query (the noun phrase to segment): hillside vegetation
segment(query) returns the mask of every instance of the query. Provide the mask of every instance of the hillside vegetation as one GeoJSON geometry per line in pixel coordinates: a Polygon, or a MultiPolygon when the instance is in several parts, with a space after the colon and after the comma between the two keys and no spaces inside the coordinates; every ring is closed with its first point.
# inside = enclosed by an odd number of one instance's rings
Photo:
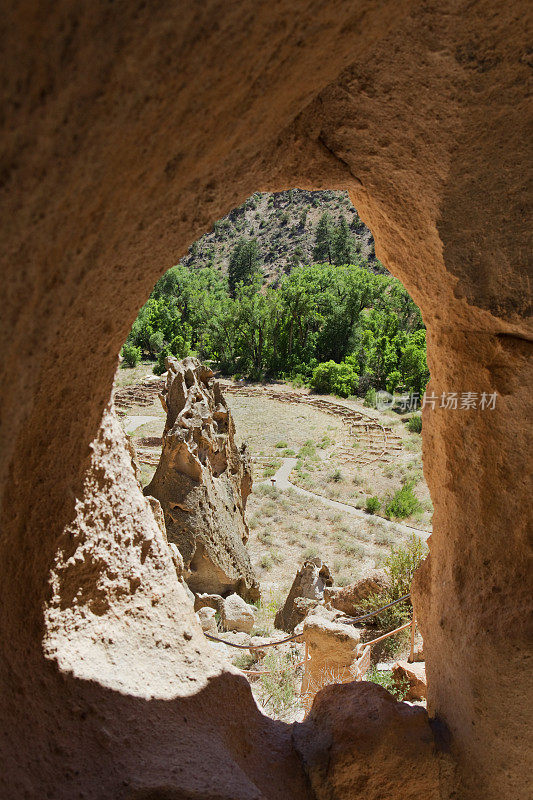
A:
{"type": "Polygon", "coordinates": [[[399,281],[392,277],[374,257],[372,238],[343,193],[313,193],[296,190],[275,195],[253,195],[246,203],[215,225],[215,229],[192,246],[189,255],[160,279],[135,322],[122,352],[126,363],[134,366],[143,356],[156,360],[155,373],[163,372],[165,359],[170,353],[180,358],[192,353],[212,362],[226,375],[244,376],[255,380],[279,378],[311,385],[316,392],[363,396],[376,389],[423,392],[429,376],[425,354],[425,332],[420,313],[399,281]],[[318,195],[326,195],[324,203],[314,204],[318,195]]]}
{"type": "Polygon", "coordinates": [[[295,266],[310,263],[315,260],[313,254],[316,229],[322,215],[327,212],[334,226],[338,226],[344,218],[351,234],[355,250],[377,273],[386,271],[375,256],[374,241],[371,231],[365,226],[351,203],[347,192],[294,190],[277,193],[255,193],[242,205],[234,209],[224,218],[216,222],[212,231],[203,236],[191,246],[188,253],[180,263],[193,269],[209,266],[224,273],[228,272],[231,256],[237,241],[241,239],[257,241],[262,272],[269,283],[275,282],[295,266]]]}

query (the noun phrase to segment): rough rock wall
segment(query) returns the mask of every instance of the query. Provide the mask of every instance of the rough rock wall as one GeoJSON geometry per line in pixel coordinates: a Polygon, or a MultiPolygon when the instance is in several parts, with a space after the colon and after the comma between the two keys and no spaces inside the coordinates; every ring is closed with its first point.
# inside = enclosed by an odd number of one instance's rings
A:
{"type": "Polygon", "coordinates": [[[308,798],[305,775],[291,742],[290,726],[280,725],[259,714],[245,678],[240,677],[204,638],[191,602],[178,579],[169,544],[133,474],[130,454],[120,422],[107,411],[95,442],[74,521],[63,531],[51,573],[40,659],[32,652],[26,665],[31,691],[27,708],[19,693],[3,698],[3,719],[14,721],[4,742],[0,789],[1,798],[113,798],[128,800],[143,798],[214,798],[222,800],[287,797],[308,798]]]}
{"type": "MultiPolygon", "coordinates": [[[[458,764],[456,795],[470,799],[527,798],[530,674],[527,664],[530,546],[527,538],[530,448],[525,420],[530,408],[530,274],[524,254],[529,225],[527,184],[530,3],[447,0],[434,6],[420,0],[342,0],[329,4],[239,0],[230,4],[123,3],[85,5],[65,0],[50,3],[6,2],[0,35],[4,62],[3,146],[0,193],[5,298],[2,307],[0,469],[2,520],[0,543],[0,679],[4,736],[0,745],[6,797],[39,796],[44,774],[51,793],[76,775],[87,797],[102,795],[93,776],[100,759],[116,795],[125,794],[143,761],[145,781],[155,780],[177,740],[203,752],[198,736],[182,736],[188,713],[181,713],[179,735],[158,735],[175,711],[170,702],[146,703],[64,672],[43,657],[43,604],[50,595],[49,577],[66,527],[73,523],[95,439],[111,392],[117,352],[156,279],[214,222],[256,190],[307,188],[346,189],[375,238],[377,255],[403,282],[421,308],[428,328],[431,392],[500,391],[496,411],[424,410],[425,469],[435,508],[429,558],[414,599],[424,636],[430,707],[458,764]]],[[[199,728],[236,746],[248,735],[233,714],[242,680],[228,674],[191,698],[199,728]]],[[[254,737],[240,749],[239,763],[261,767],[254,737]]],[[[168,768],[189,777],[189,756],[168,768]]],[[[151,633],[142,646],[147,661],[155,644],[151,633]]],[[[99,536],[109,537],[108,522],[99,520],[99,536]]],[[[203,759],[203,775],[221,773],[203,759]]],[[[158,619],[147,616],[147,626],[157,631],[158,619]]]]}
{"type": "Polygon", "coordinates": [[[236,591],[247,600],[259,599],[259,586],[245,545],[248,538],[248,530],[244,513],[252,482],[249,458],[245,448],[238,449],[234,441],[235,429],[233,419],[212,371],[194,358],[177,359],[168,358],[166,385],[161,397],[167,416],[163,437],[162,454],[154,476],[144,493],[159,500],[163,509],[168,539],[177,546],[184,560],[184,577],[192,591],[225,595],[236,591]]]}
{"type": "Polygon", "coordinates": [[[356,684],[356,692],[353,684],[330,684],[317,696],[311,712],[303,723],[294,725],[294,741],[303,758],[316,800],[335,800],[339,798],[363,798],[369,800],[441,800],[442,775],[450,769],[446,756],[438,755],[430,725],[424,711],[396,701],[385,689],[366,682],[356,684]]]}

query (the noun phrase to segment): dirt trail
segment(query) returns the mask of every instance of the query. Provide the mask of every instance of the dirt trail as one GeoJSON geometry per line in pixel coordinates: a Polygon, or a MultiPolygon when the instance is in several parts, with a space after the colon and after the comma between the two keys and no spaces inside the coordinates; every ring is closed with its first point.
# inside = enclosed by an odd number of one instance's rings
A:
{"type": "MultiPolygon", "coordinates": [[[[282,465],[271,479],[262,482],[267,483],[273,483],[278,489],[283,490],[291,489],[301,495],[317,500],[330,507],[368,521],[371,515],[349,504],[340,502],[302,488],[293,483],[288,479],[297,462],[297,458],[284,458],[282,465]]],[[[417,534],[425,541],[429,536],[430,532],[409,526],[380,517],[374,517],[384,526],[397,532],[401,532],[408,535],[417,534]]]]}

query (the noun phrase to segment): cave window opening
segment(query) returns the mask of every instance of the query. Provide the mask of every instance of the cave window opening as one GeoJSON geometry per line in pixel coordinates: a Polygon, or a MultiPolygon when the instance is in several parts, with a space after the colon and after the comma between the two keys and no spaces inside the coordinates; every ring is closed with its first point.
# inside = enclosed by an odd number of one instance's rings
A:
{"type": "MultiPolygon", "coordinates": [[[[193,592],[228,597],[236,592],[253,606],[254,623],[247,635],[275,639],[285,638],[314,608],[332,627],[337,616],[377,608],[401,593],[425,551],[425,541],[431,530],[432,505],[422,469],[420,404],[429,377],[425,349],[425,329],[420,312],[406,291],[377,258],[374,239],[345,192],[296,190],[254,194],[190,247],[186,255],[159,280],[124,344],[114,398],[135,448],[140,484],[162,503],[169,541],[185,554],[185,578],[193,592]],[[258,581],[252,586],[250,576],[233,581],[222,570],[208,568],[210,544],[188,560],[180,539],[196,536],[193,527],[203,521],[204,471],[210,468],[216,491],[241,493],[239,503],[224,502],[228,516],[223,523],[246,554],[258,581]],[[174,484],[178,497],[168,497],[168,480],[157,480],[168,408],[173,431],[188,441],[189,454],[167,462],[184,476],[174,484]],[[193,357],[204,366],[183,369],[182,408],[169,408],[170,397],[160,404],[170,362],[193,357]],[[220,391],[208,387],[216,379],[231,415],[220,419],[220,391]],[[246,459],[250,460],[254,490],[246,489],[246,459]]],[[[231,655],[234,665],[253,674],[252,689],[267,713],[281,719],[298,719],[321,680],[306,676],[305,653],[320,659],[327,648],[327,623],[310,635],[308,644],[289,642],[260,654],[236,649],[231,655]]],[[[408,629],[374,646],[367,675],[401,695],[392,673],[391,662],[411,649],[408,629]]],[[[407,601],[352,632],[352,649],[404,623],[412,611],[407,601]]],[[[323,683],[354,679],[354,664],[329,663],[324,659],[323,683]]],[[[219,608],[216,620],[221,638],[243,637],[243,631],[225,630],[219,608]]]]}

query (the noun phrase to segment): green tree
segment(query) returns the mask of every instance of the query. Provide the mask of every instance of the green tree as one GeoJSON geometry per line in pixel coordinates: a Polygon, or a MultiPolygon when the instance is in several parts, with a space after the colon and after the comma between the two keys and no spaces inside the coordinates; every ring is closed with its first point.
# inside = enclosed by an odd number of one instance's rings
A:
{"type": "Polygon", "coordinates": [[[358,381],[358,377],[354,370],[352,365],[345,363],[338,364],[333,361],[329,361],[317,365],[312,374],[311,385],[314,390],[320,393],[330,393],[338,395],[342,397],[347,397],[354,394],[358,381]]]}
{"type": "Polygon", "coordinates": [[[259,247],[256,239],[247,240],[242,237],[237,243],[230,257],[228,272],[228,284],[231,295],[234,296],[236,288],[238,283],[250,283],[259,270],[259,247]]]}
{"type": "Polygon", "coordinates": [[[337,265],[354,264],[355,256],[355,251],[354,242],[347,223],[345,217],[342,215],[340,223],[335,229],[333,237],[332,246],[333,262],[337,265]]]}
{"type": "Polygon", "coordinates": [[[429,380],[430,375],[427,364],[426,351],[425,330],[421,329],[410,335],[407,343],[401,355],[400,362],[400,370],[406,387],[416,393],[422,394],[429,380]]]}
{"type": "Polygon", "coordinates": [[[315,234],[315,241],[313,251],[313,257],[315,262],[326,263],[324,262],[332,263],[333,243],[333,228],[331,216],[325,211],[319,220],[315,234]]]}
{"type": "Polygon", "coordinates": [[[141,358],[141,348],[130,343],[126,342],[122,348],[121,354],[123,359],[123,363],[122,366],[126,366],[132,368],[136,366],[140,362],[141,358]]]}

